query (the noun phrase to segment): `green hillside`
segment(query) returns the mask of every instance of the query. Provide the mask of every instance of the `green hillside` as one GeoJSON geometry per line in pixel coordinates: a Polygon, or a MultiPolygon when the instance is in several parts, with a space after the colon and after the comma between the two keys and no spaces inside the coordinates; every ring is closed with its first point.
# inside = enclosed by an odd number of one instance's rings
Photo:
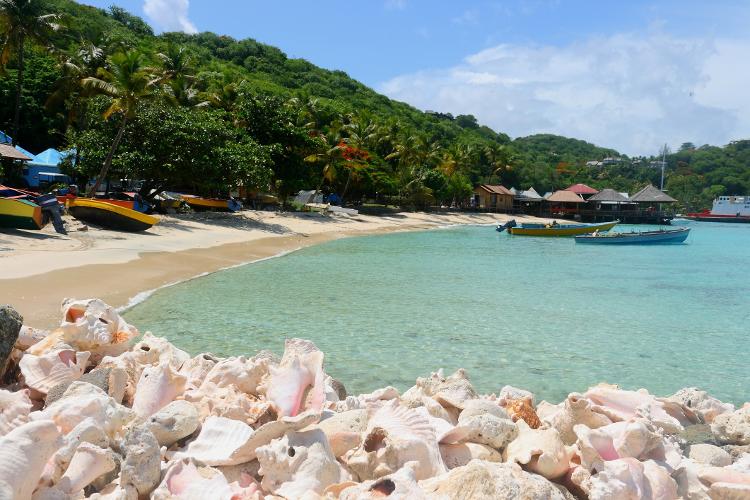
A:
{"type": "MultiPolygon", "coordinates": [[[[105,176],[146,180],[146,189],[191,189],[203,194],[220,194],[240,184],[254,190],[275,192],[285,197],[301,189],[321,188],[354,201],[378,198],[410,207],[464,200],[475,184],[489,182],[547,191],[580,182],[632,192],[649,182],[658,184],[660,173],[646,157],[635,162],[613,150],[550,134],[514,139],[480,124],[473,116],[419,111],[409,105],[389,99],[339,71],[324,70],[303,59],[290,59],[279,49],[251,39],[239,40],[211,33],[155,35],[146,22],[116,7],[106,11],[64,0],[12,0],[33,7],[35,14],[61,14],[50,21],[57,26],[38,26],[25,37],[23,88],[17,141],[35,154],[49,147],[78,149],[77,166],[69,168],[81,181],[98,174],[121,129],[122,133],[105,176]],[[596,166],[586,163],[617,157],[618,161],[596,166]]],[[[719,192],[750,192],[749,160],[736,144],[725,147],[687,148],[669,156],[667,187],[688,205],[701,205],[719,192]]],[[[21,62],[13,27],[20,24],[0,12],[0,26],[8,57],[0,78],[0,129],[13,135],[18,71],[21,62]]],[[[6,167],[5,176],[12,181],[17,173],[6,167]]]]}

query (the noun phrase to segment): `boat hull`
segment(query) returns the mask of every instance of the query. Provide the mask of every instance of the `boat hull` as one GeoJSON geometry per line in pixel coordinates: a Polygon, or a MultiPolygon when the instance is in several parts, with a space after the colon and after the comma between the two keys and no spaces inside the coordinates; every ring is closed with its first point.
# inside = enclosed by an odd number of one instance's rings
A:
{"type": "Polygon", "coordinates": [[[742,216],[702,215],[684,215],[683,218],[690,220],[704,222],[734,223],[750,223],[750,217],[746,216],[742,216]]]}
{"type": "Polygon", "coordinates": [[[208,199],[199,197],[187,196],[183,196],[184,201],[192,208],[198,211],[212,210],[223,211],[230,211],[228,200],[208,199]]]}
{"type": "Polygon", "coordinates": [[[68,207],[69,212],[76,218],[87,223],[94,224],[107,229],[129,232],[137,232],[144,231],[149,229],[158,222],[158,218],[106,202],[102,202],[94,200],[88,200],[78,199],[69,202],[68,207]]]}
{"type": "Polygon", "coordinates": [[[596,231],[603,232],[608,231],[618,224],[619,220],[605,223],[586,225],[571,225],[567,227],[564,225],[552,226],[548,227],[540,224],[534,226],[543,226],[541,227],[517,227],[509,228],[508,231],[513,235],[535,236],[548,237],[561,237],[581,235],[592,233],[596,231]]]}
{"type": "Polygon", "coordinates": [[[654,231],[630,233],[617,233],[605,235],[582,235],[575,238],[576,243],[589,244],[619,244],[623,245],[632,244],[636,245],[653,244],[670,244],[683,243],[687,238],[690,232],[690,228],[681,228],[681,229],[662,231],[654,231]]]}
{"type": "Polygon", "coordinates": [[[0,227],[7,228],[22,229],[41,230],[44,226],[41,206],[27,200],[19,199],[0,199],[0,227]]]}

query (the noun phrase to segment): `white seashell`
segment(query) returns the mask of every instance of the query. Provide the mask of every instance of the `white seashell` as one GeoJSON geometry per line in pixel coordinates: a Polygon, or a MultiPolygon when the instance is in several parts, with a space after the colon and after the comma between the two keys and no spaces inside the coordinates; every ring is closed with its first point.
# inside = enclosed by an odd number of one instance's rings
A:
{"type": "Polygon", "coordinates": [[[350,477],[336,460],[324,433],[318,429],[301,432],[288,431],[282,438],[275,439],[268,444],[257,448],[257,457],[261,467],[259,472],[262,476],[261,486],[266,491],[288,498],[299,498],[308,492],[322,493],[327,486],[350,479],[350,477]]]}
{"type": "Polygon", "coordinates": [[[525,466],[525,469],[538,474],[548,479],[554,479],[562,477],[570,468],[571,451],[566,448],[556,429],[531,429],[525,421],[519,419],[516,423],[519,432],[518,437],[507,445],[503,456],[507,462],[515,462],[525,466]]]}
{"type": "Polygon", "coordinates": [[[267,423],[256,430],[240,421],[219,417],[208,417],[203,423],[198,437],[181,450],[172,454],[170,460],[179,460],[185,458],[192,458],[208,465],[234,465],[248,462],[254,459],[257,447],[267,444],[272,440],[282,436],[285,432],[301,429],[318,421],[320,415],[310,412],[293,417],[287,417],[277,421],[267,423]]]}
{"type": "MultiPolygon", "coordinates": [[[[424,492],[419,486],[416,480],[415,471],[417,464],[413,462],[408,462],[402,469],[391,475],[383,477],[379,479],[366,481],[360,484],[355,483],[348,487],[340,491],[338,495],[333,495],[342,500],[356,500],[372,498],[387,497],[398,499],[420,500],[427,498],[424,492]]],[[[325,493],[335,494],[330,487],[325,493]]]]}
{"type": "MultiPolygon", "coordinates": [[[[427,378],[418,378],[416,382],[416,387],[420,389],[423,394],[432,397],[445,408],[449,407],[455,409],[463,408],[464,403],[470,400],[477,399],[478,397],[469,380],[465,370],[460,369],[447,378],[443,376],[442,370],[432,374],[427,378]]],[[[403,396],[407,398],[418,395],[418,391],[412,389],[403,396]]]]}
{"type": "Polygon", "coordinates": [[[575,425],[574,431],[578,438],[577,443],[581,460],[581,465],[589,470],[601,468],[602,462],[631,457],[642,461],[650,459],[665,461],[665,445],[662,436],[655,431],[650,422],[644,419],[637,419],[629,422],[618,422],[595,429],[591,429],[582,424],[575,425]]]}
{"type": "Polygon", "coordinates": [[[186,391],[190,391],[197,390],[204,382],[209,371],[215,366],[219,359],[209,353],[202,353],[184,362],[179,369],[179,372],[187,378],[186,387],[186,391]]]}
{"type": "Polygon", "coordinates": [[[398,390],[390,386],[374,391],[372,393],[355,396],[349,396],[344,400],[336,403],[331,407],[337,412],[344,412],[357,409],[367,409],[370,404],[379,401],[386,401],[399,398],[399,394],[398,390]]]}
{"type": "Polygon", "coordinates": [[[645,498],[656,500],[672,500],[677,499],[677,484],[670,476],[668,471],[653,461],[640,462],[634,458],[625,458],[612,461],[605,462],[601,471],[591,477],[590,500],[616,499],[631,500],[639,500],[645,498]]]}
{"type": "Polygon", "coordinates": [[[264,377],[266,377],[269,371],[270,360],[268,358],[250,359],[243,357],[232,357],[220,361],[214,365],[206,375],[204,383],[210,384],[216,387],[224,387],[232,385],[242,392],[257,396],[259,386],[264,377]]]}
{"type": "Polygon", "coordinates": [[[69,494],[74,494],[82,490],[89,484],[102,475],[115,469],[116,464],[111,451],[100,448],[92,444],[83,442],[79,445],[72,459],[68,468],[62,477],[58,485],[61,490],[69,494]]]}
{"type": "Polygon", "coordinates": [[[571,393],[559,407],[555,407],[557,411],[542,418],[544,411],[539,409],[545,407],[542,402],[537,410],[541,420],[558,431],[564,444],[571,445],[575,443],[578,438],[573,429],[575,425],[581,424],[591,429],[595,429],[613,423],[606,415],[593,411],[591,402],[578,393],[571,393]]]}
{"type": "Polygon", "coordinates": [[[504,402],[517,400],[522,399],[530,399],[533,407],[534,401],[534,394],[526,390],[518,388],[508,385],[502,387],[497,398],[498,403],[502,404],[504,402]]]}
{"type": "Polygon", "coordinates": [[[681,432],[684,428],[680,421],[665,410],[665,403],[658,400],[644,389],[637,391],[620,390],[616,385],[601,384],[588,390],[583,396],[592,402],[592,411],[604,414],[614,422],[640,417],[646,418],[669,434],[681,432]]]}
{"type": "Polygon", "coordinates": [[[325,401],[325,375],[323,371],[323,353],[315,348],[313,344],[302,344],[297,339],[287,340],[285,353],[279,366],[269,366],[270,375],[267,380],[264,387],[266,398],[274,403],[280,416],[294,416],[306,409],[317,411],[321,410],[325,401]],[[302,400],[307,393],[307,401],[302,400]]]}
{"type": "Polygon", "coordinates": [[[0,492],[11,492],[11,496],[5,497],[21,500],[30,499],[38,484],[46,463],[60,445],[60,433],[53,421],[46,420],[26,423],[14,429],[0,439],[0,492]]]}
{"type": "Polygon", "coordinates": [[[340,457],[349,451],[360,445],[363,433],[367,425],[367,410],[351,410],[340,413],[335,413],[330,417],[320,421],[316,426],[325,433],[335,457],[340,457]]]}
{"type": "Polygon", "coordinates": [[[443,461],[448,469],[452,469],[466,465],[472,460],[476,459],[491,462],[502,462],[502,454],[489,446],[476,443],[469,442],[458,444],[440,444],[440,450],[443,461]]]}
{"type": "Polygon", "coordinates": [[[21,426],[29,421],[29,414],[32,408],[32,404],[29,395],[29,390],[23,390],[12,392],[0,389],[0,437],[5,435],[15,428],[21,426]]]}
{"type": "Polygon", "coordinates": [[[183,397],[186,401],[190,401],[198,411],[201,421],[210,416],[218,416],[241,421],[251,425],[256,424],[260,419],[262,424],[267,420],[275,419],[277,416],[272,403],[260,400],[254,396],[242,392],[233,385],[218,387],[208,383],[204,383],[199,390],[186,391],[183,397]]]}
{"type": "Polygon", "coordinates": [[[474,414],[464,418],[459,417],[459,422],[457,426],[440,436],[440,442],[445,444],[470,442],[482,444],[489,446],[499,451],[501,451],[518,436],[518,428],[513,421],[505,418],[500,418],[495,415],[488,413],[482,414],[474,414]]]}
{"type": "Polygon", "coordinates": [[[163,362],[158,365],[146,367],[142,372],[136,390],[132,408],[139,417],[148,417],[172,401],[184,392],[186,380],[185,376],[178,373],[167,362],[163,362]]]}
{"type": "Polygon", "coordinates": [[[100,448],[107,448],[109,444],[109,439],[93,418],[86,418],[66,435],[62,439],[62,445],[55,453],[48,463],[42,478],[43,482],[50,485],[57,483],[68,468],[75,453],[80,444],[85,443],[89,443],[100,448]]]}
{"type": "Polygon", "coordinates": [[[716,416],[735,411],[735,406],[729,403],[724,403],[717,399],[712,397],[707,392],[694,388],[684,388],[666,399],[678,403],[690,409],[699,415],[705,422],[710,424],[716,416]]]}
{"type": "Polygon", "coordinates": [[[430,422],[426,413],[399,406],[398,401],[393,400],[371,409],[367,429],[360,446],[345,455],[344,461],[362,480],[375,479],[394,473],[407,462],[416,461],[419,465],[415,472],[417,478],[422,479],[440,474],[446,470],[441,458],[434,428],[430,422]]]}
{"type": "Polygon", "coordinates": [[[225,499],[241,500],[247,498],[254,498],[254,494],[259,492],[259,488],[256,482],[250,477],[245,477],[242,482],[229,483],[225,477],[217,470],[206,466],[198,466],[191,460],[180,460],[169,464],[160,485],[151,495],[151,500],[171,500],[175,499],[186,500],[225,499]]]}
{"type": "Polygon", "coordinates": [[[490,462],[478,460],[472,460],[468,465],[455,468],[440,476],[420,481],[419,485],[429,498],[442,499],[454,498],[471,499],[475,498],[496,499],[513,499],[517,498],[541,500],[573,500],[573,496],[563,488],[538,475],[531,474],[523,470],[516,464],[490,462]]]}
{"type": "Polygon", "coordinates": [[[56,401],[40,412],[35,412],[30,415],[32,420],[53,420],[63,434],[67,434],[87,418],[92,418],[101,429],[111,438],[120,434],[124,426],[135,418],[135,412],[119,404],[99,388],[85,382],[73,382],[65,392],[62,398],[56,401]]]}
{"type": "Polygon", "coordinates": [[[148,418],[144,425],[147,429],[151,431],[157,440],[160,446],[164,446],[168,447],[175,443],[179,440],[192,434],[200,426],[199,416],[198,412],[191,402],[181,400],[177,400],[170,403],[148,418]]]}
{"type": "Polygon", "coordinates": [[[473,416],[486,414],[490,414],[502,419],[510,420],[511,418],[505,409],[496,402],[481,399],[469,400],[464,404],[464,408],[460,413],[458,421],[459,423],[473,416]]]}
{"type": "Polygon", "coordinates": [[[63,349],[46,352],[40,356],[27,353],[20,360],[19,367],[23,375],[25,384],[36,391],[46,395],[52,387],[62,383],[71,382],[80,378],[85,370],[90,356],[90,352],[77,352],[71,349],[63,349]]]}

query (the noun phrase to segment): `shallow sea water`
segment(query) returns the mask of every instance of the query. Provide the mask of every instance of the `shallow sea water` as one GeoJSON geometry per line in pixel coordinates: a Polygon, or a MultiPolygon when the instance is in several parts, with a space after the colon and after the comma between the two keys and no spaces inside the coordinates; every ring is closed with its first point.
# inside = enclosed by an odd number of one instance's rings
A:
{"type": "Polygon", "coordinates": [[[422,232],[400,233],[337,240],[265,261],[224,271],[161,290],[126,313],[125,317],[142,331],[150,330],[194,354],[207,351],[222,355],[252,354],[264,348],[281,354],[285,337],[310,338],[326,353],[326,371],[343,382],[351,393],[367,392],[390,384],[404,391],[419,377],[443,367],[447,374],[463,366],[479,392],[497,392],[505,383],[530,390],[540,399],[556,401],[604,380],[628,388],[644,387],[659,395],[669,395],[681,387],[697,386],[726,401],[737,403],[750,400],[750,225],[688,223],[693,229],[685,245],[619,247],[575,244],[574,240],[522,237],[496,233],[493,227],[468,226],[422,232]]]}

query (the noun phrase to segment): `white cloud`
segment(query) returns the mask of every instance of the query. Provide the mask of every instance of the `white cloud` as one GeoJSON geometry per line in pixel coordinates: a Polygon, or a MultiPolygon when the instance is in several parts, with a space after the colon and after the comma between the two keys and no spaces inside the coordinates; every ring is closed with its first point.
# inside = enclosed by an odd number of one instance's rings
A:
{"type": "Polygon", "coordinates": [[[403,10],[406,8],[407,4],[407,0],[386,0],[385,5],[386,9],[393,10],[403,10]]]}
{"type": "Polygon", "coordinates": [[[562,46],[536,46],[500,45],[469,56],[459,66],[399,76],[381,85],[380,90],[389,96],[421,108],[461,114],[474,114],[481,122],[515,137],[538,133],[552,133],[584,139],[602,146],[613,147],[630,155],[655,153],[664,142],[675,145],[685,142],[724,144],[731,140],[750,136],[750,68],[741,63],[750,49],[750,41],[722,39],[683,39],[661,34],[617,34],[562,46]]]}
{"type": "Polygon", "coordinates": [[[197,33],[198,31],[194,24],[190,20],[188,16],[189,6],[189,0],[144,0],[144,11],[150,20],[155,24],[157,28],[163,31],[180,31],[188,33],[197,33]]]}
{"type": "Polygon", "coordinates": [[[480,17],[478,9],[470,9],[465,11],[460,15],[452,19],[453,24],[466,25],[478,25],[480,17]]]}

